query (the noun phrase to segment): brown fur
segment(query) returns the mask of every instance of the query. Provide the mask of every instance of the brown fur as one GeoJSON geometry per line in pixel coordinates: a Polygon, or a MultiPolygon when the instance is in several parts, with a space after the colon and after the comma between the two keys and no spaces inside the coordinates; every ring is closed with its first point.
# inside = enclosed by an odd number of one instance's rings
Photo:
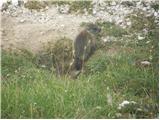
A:
{"type": "Polygon", "coordinates": [[[93,54],[96,49],[96,34],[97,30],[99,32],[100,30],[94,25],[90,25],[88,28],[80,32],[78,36],[76,38],[74,42],[74,59],[73,66],[75,70],[81,70],[83,68],[84,64],[84,62],[88,60],[91,55],[93,54]]]}

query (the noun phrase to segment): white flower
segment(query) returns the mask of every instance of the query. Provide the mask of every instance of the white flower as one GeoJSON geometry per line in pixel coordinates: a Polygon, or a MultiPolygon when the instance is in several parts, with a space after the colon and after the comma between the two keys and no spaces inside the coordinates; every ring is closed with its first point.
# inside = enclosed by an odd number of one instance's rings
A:
{"type": "Polygon", "coordinates": [[[150,43],[152,41],[147,41],[146,44],[150,43]]]}
{"type": "Polygon", "coordinates": [[[142,40],[146,38],[145,37],[139,36],[138,35],[138,40],[142,40]]]}
{"type": "Polygon", "coordinates": [[[157,17],[158,17],[158,12],[154,12],[154,16],[157,17]]]}
{"type": "Polygon", "coordinates": [[[105,39],[103,39],[103,42],[107,42],[108,41],[105,37],[105,39]]]}
{"type": "Polygon", "coordinates": [[[66,25],[62,24],[61,23],[61,27],[64,27],[66,25]]]}

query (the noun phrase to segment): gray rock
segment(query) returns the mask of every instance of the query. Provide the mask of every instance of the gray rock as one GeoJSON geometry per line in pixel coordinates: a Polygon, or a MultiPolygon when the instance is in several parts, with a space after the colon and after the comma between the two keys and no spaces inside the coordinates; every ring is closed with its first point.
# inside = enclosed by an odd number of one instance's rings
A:
{"type": "Polygon", "coordinates": [[[22,19],[18,22],[23,23],[25,22],[25,19],[22,19]]]}
{"type": "Polygon", "coordinates": [[[141,65],[143,65],[148,66],[152,64],[148,61],[141,61],[141,65]]]}
{"type": "Polygon", "coordinates": [[[114,0],[112,3],[111,1],[111,5],[114,6],[117,4],[114,0]]]}

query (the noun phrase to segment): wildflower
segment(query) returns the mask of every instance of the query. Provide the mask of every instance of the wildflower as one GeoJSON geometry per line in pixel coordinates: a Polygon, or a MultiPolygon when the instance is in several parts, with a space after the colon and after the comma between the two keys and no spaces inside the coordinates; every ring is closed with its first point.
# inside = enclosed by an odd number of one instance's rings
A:
{"type": "Polygon", "coordinates": [[[154,16],[157,17],[158,16],[158,12],[154,12],[154,16]]]}
{"type": "Polygon", "coordinates": [[[138,40],[142,40],[146,38],[145,37],[139,36],[138,35],[138,40]]]}
{"type": "Polygon", "coordinates": [[[150,43],[152,41],[147,41],[146,44],[150,43]]]}
{"type": "Polygon", "coordinates": [[[106,42],[109,41],[105,38],[104,37],[103,42],[106,42]]]}

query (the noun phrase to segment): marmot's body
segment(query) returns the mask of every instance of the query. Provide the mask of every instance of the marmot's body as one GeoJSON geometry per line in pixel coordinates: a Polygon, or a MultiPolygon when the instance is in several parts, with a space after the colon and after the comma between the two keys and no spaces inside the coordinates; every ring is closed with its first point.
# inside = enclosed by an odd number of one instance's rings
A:
{"type": "Polygon", "coordinates": [[[89,25],[88,25],[86,29],[81,32],[80,33],[76,38],[74,42],[74,61],[73,66],[74,64],[74,69],[79,70],[81,70],[85,61],[88,60],[89,57],[93,54],[96,49],[96,36],[98,32],[99,34],[100,30],[96,25],[92,24],[91,24],[89,25]]]}

